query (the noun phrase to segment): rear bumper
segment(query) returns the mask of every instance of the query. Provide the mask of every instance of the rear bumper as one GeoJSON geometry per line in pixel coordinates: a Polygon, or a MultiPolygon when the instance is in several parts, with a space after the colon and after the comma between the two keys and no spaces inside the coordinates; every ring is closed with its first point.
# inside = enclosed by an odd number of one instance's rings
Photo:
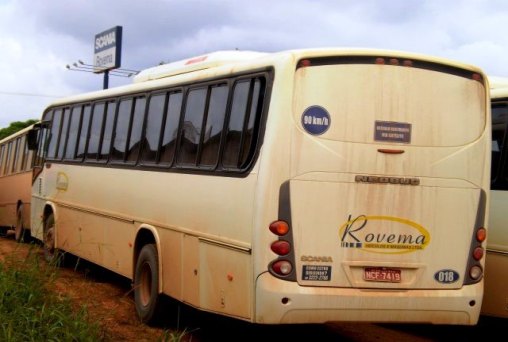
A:
{"type": "Polygon", "coordinates": [[[264,273],[257,279],[256,288],[256,302],[255,323],[274,324],[285,323],[322,323],[334,321],[421,323],[474,325],[478,322],[482,302],[483,282],[454,290],[383,290],[317,287],[304,287],[295,282],[284,281],[276,278],[268,273],[264,273]]]}

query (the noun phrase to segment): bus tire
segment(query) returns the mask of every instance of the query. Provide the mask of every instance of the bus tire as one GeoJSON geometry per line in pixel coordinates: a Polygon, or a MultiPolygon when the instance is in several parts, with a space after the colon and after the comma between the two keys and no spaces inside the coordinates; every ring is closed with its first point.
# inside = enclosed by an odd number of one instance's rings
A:
{"type": "Polygon", "coordinates": [[[56,235],[54,215],[51,212],[46,219],[44,225],[44,242],[43,240],[44,257],[47,262],[52,264],[56,264],[61,261],[59,260],[60,254],[56,248],[55,239],[56,235]]]}
{"type": "Polygon", "coordinates": [[[134,293],[135,305],[138,316],[143,323],[152,324],[157,321],[160,304],[160,298],[158,288],[159,283],[158,262],[158,257],[157,250],[154,244],[148,244],[143,246],[138,257],[136,264],[134,282],[134,293]]]}
{"type": "Polygon", "coordinates": [[[18,207],[17,212],[16,220],[15,233],[15,240],[18,242],[24,242],[26,237],[26,231],[24,227],[23,218],[23,206],[22,204],[18,207]]]}

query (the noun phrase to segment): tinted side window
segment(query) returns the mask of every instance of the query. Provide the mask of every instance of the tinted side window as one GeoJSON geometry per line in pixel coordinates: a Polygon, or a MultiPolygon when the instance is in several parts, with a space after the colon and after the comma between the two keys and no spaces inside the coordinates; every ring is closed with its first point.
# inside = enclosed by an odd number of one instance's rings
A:
{"type": "Polygon", "coordinates": [[[21,171],[26,171],[30,170],[31,166],[29,160],[29,156],[32,156],[31,151],[28,150],[28,145],[27,141],[26,136],[24,136],[22,142],[22,148],[23,150],[21,162],[21,171]]]}
{"type": "Polygon", "coordinates": [[[65,108],[63,113],[62,124],[61,133],[60,135],[58,148],[57,159],[62,159],[64,154],[65,149],[67,140],[68,129],[69,123],[69,116],[70,112],[69,108],[65,108]]]}
{"type": "Polygon", "coordinates": [[[11,153],[12,145],[12,141],[8,143],[6,149],[6,154],[4,162],[3,174],[5,175],[9,174],[9,167],[11,159],[11,153]]]}
{"type": "Polygon", "coordinates": [[[234,88],[231,111],[228,124],[222,161],[224,167],[230,169],[242,169],[249,165],[254,155],[259,129],[264,97],[264,79],[260,78],[244,80],[237,82],[234,88]]]}
{"type": "Polygon", "coordinates": [[[197,154],[200,141],[204,113],[207,93],[207,88],[199,88],[190,90],[187,97],[186,105],[181,132],[181,140],[178,157],[178,164],[191,166],[196,165],[197,154]]]}
{"type": "Polygon", "coordinates": [[[107,160],[109,156],[110,151],[113,132],[114,122],[116,110],[116,102],[108,102],[106,112],[106,116],[105,120],[103,133],[101,147],[99,157],[100,160],[107,160]]]}
{"type": "Polygon", "coordinates": [[[217,164],[220,141],[223,129],[228,97],[228,86],[226,84],[215,87],[212,87],[209,102],[205,128],[204,132],[202,150],[199,164],[205,166],[214,166],[217,164]]]}
{"type": "Polygon", "coordinates": [[[118,113],[116,121],[115,132],[112,152],[111,153],[111,159],[118,161],[123,161],[125,156],[127,144],[127,134],[128,136],[130,122],[132,105],[133,99],[125,99],[120,102],[118,113]]]}
{"type": "Polygon", "coordinates": [[[17,172],[17,169],[19,154],[20,138],[17,138],[13,143],[14,145],[12,159],[12,165],[11,172],[13,173],[17,172]]]}
{"type": "Polygon", "coordinates": [[[42,166],[44,159],[47,155],[47,150],[49,143],[51,124],[53,113],[52,111],[47,111],[43,116],[42,122],[44,123],[38,135],[38,148],[35,152],[34,163],[35,166],[42,166]]]}
{"type": "Polygon", "coordinates": [[[80,122],[81,118],[81,106],[76,106],[72,108],[68,134],[67,147],[65,151],[65,160],[71,160],[75,158],[75,156],[79,127],[80,122]]]}
{"type": "Polygon", "coordinates": [[[4,156],[5,144],[0,146],[0,177],[3,173],[3,169],[4,159],[3,161],[4,156]]]}
{"type": "Polygon", "coordinates": [[[146,122],[145,137],[145,143],[142,151],[141,160],[146,163],[155,163],[160,140],[164,115],[164,110],[166,94],[158,94],[152,96],[149,101],[149,105],[146,122]]]}
{"type": "Polygon", "coordinates": [[[244,167],[253,156],[255,145],[257,132],[259,128],[258,126],[261,113],[263,96],[261,96],[263,85],[261,81],[258,79],[251,84],[251,92],[250,107],[247,113],[246,122],[240,156],[240,167],[244,167]]]}
{"type": "Polygon", "coordinates": [[[49,144],[47,158],[51,159],[55,158],[57,150],[58,140],[60,131],[62,114],[62,110],[57,108],[54,112],[51,127],[49,144]]]}
{"type": "Polygon", "coordinates": [[[133,115],[132,119],[132,123],[129,138],[129,144],[127,154],[127,161],[132,162],[136,162],[139,154],[140,150],[141,139],[146,105],[146,101],[145,97],[139,97],[135,98],[133,115]]]}
{"type": "Polygon", "coordinates": [[[225,142],[224,152],[222,162],[225,167],[232,168],[238,168],[241,142],[245,117],[248,103],[250,84],[250,80],[245,80],[235,84],[233,94],[232,105],[225,142]]]}
{"type": "Polygon", "coordinates": [[[168,100],[167,111],[165,119],[164,130],[162,144],[160,154],[160,164],[166,165],[170,165],[172,163],[175,153],[177,141],[178,133],[178,128],[179,124],[183,97],[181,92],[176,93],[171,93],[168,100]]]}
{"type": "Polygon", "coordinates": [[[87,159],[97,159],[99,149],[99,145],[100,139],[102,132],[102,128],[104,117],[105,103],[96,103],[93,108],[92,120],[90,128],[90,136],[88,144],[87,153],[87,159]]]}
{"type": "Polygon", "coordinates": [[[89,105],[85,105],[83,109],[82,120],[80,129],[80,133],[77,152],[76,154],[76,158],[79,159],[83,159],[85,153],[89,130],[91,114],[91,106],[89,105]]]}
{"type": "Polygon", "coordinates": [[[507,144],[506,131],[508,120],[508,102],[501,102],[492,103],[492,157],[491,174],[491,178],[493,185],[493,189],[497,189],[499,188],[504,177],[500,177],[500,173],[502,173],[502,165],[507,163],[503,163],[502,160],[506,160],[507,156],[505,151],[507,144]]]}

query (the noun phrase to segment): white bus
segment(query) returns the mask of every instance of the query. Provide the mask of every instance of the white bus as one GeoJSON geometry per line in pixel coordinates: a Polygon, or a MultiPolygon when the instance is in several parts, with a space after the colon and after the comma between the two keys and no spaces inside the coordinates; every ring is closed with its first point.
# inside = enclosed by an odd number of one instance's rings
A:
{"type": "Polygon", "coordinates": [[[485,267],[485,285],[482,311],[485,315],[508,318],[508,216],[506,211],[508,207],[508,154],[506,133],[508,121],[508,79],[490,77],[492,122],[492,150],[491,197],[489,231],[489,236],[487,240],[487,253],[485,267]]]}
{"type": "Polygon", "coordinates": [[[32,125],[0,140],[0,228],[4,234],[8,230],[14,230],[14,234],[16,241],[23,241],[25,236],[29,236],[30,222],[30,207],[31,197],[33,152],[28,147],[26,135],[35,127],[32,125]]]}
{"type": "Polygon", "coordinates": [[[164,294],[199,309],[256,323],[318,323],[331,321],[418,322],[472,325],[478,322],[483,293],[484,242],[488,215],[491,133],[488,83],[480,68],[429,56],[393,51],[358,49],[307,49],[268,54],[244,51],[218,52],[151,68],[139,74],[132,85],[66,98],[52,103],[41,117],[51,128],[42,171],[33,181],[32,234],[43,241],[48,259],[64,250],[132,279],[137,312],[144,323],[161,316],[160,295],[164,294]]]}

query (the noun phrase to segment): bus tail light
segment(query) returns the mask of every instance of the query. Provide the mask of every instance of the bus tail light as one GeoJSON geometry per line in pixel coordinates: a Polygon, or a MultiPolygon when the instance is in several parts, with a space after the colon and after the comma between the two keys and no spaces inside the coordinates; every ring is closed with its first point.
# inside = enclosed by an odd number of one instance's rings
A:
{"type": "Polygon", "coordinates": [[[478,261],[483,257],[484,253],[484,251],[482,247],[480,246],[478,247],[476,247],[473,252],[473,258],[478,261]]]}
{"type": "Polygon", "coordinates": [[[284,240],[277,240],[271,244],[271,250],[275,253],[281,256],[287,255],[290,252],[291,248],[289,242],[288,242],[284,240]]]}
{"type": "Polygon", "coordinates": [[[271,223],[269,227],[270,231],[276,235],[281,236],[286,235],[289,231],[289,226],[287,222],[280,220],[279,220],[271,223]]]}
{"type": "Polygon", "coordinates": [[[478,280],[482,276],[483,272],[482,268],[480,266],[476,265],[472,267],[469,272],[469,276],[474,280],[478,280]]]}
{"type": "Polygon", "coordinates": [[[270,245],[271,252],[275,253],[276,258],[268,264],[268,271],[275,277],[288,281],[296,281],[295,262],[292,233],[288,219],[284,220],[278,220],[273,222],[269,225],[269,229],[277,238],[270,245]]]}
{"type": "Polygon", "coordinates": [[[465,280],[464,284],[472,284],[477,283],[481,279],[483,275],[483,271],[482,260],[485,255],[485,249],[482,243],[485,242],[487,234],[486,228],[480,226],[475,230],[471,244],[471,247],[469,255],[468,268],[468,273],[465,280]]]}
{"type": "Polygon", "coordinates": [[[276,274],[281,276],[285,276],[291,273],[293,269],[292,265],[289,261],[285,260],[281,260],[274,262],[271,266],[271,268],[276,274]]]}
{"type": "Polygon", "coordinates": [[[481,242],[485,241],[486,237],[486,229],[483,227],[481,227],[477,230],[476,235],[476,240],[481,243],[481,242]]]}

